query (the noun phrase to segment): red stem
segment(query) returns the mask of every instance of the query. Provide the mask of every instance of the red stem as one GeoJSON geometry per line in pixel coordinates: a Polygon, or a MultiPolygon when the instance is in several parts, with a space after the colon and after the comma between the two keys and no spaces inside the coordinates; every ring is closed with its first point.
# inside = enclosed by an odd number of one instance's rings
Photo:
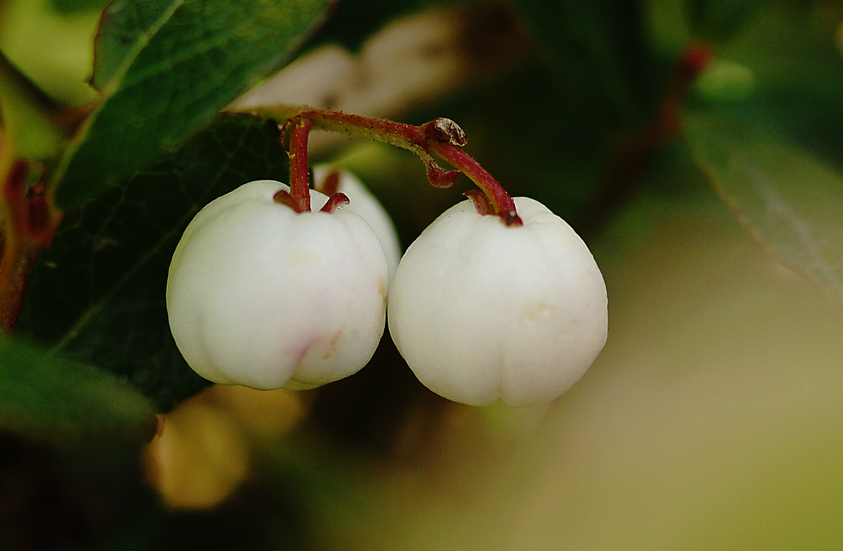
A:
{"type": "Polygon", "coordinates": [[[514,202],[499,182],[474,159],[457,147],[448,143],[432,143],[430,146],[431,150],[468,176],[487,196],[495,214],[501,218],[505,224],[519,226],[523,224],[517,213],[514,202]]]}
{"type": "Polygon", "coordinates": [[[421,128],[413,125],[386,120],[367,117],[340,112],[320,109],[301,111],[300,116],[313,122],[318,127],[324,130],[346,132],[350,127],[357,130],[357,134],[391,144],[400,147],[407,147],[407,142],[424,150],[425,137],[421,128]]]}
{"type": "Polygon", "coordinates": [[[456,123],[447,119],[436,119],[419,127],[406,124],[325,110],[313,110],[301,113],[301,117],[315,121],[320,128],[344,131],[350,126],[359,130],[363,134],[394,145],[417,150],[427,155],[421,155],[427,167],[428,178],[435,187],[449,187],[454,181],[457,175],[438,166],[428,154],[433,152],[467,175],[487,196],[495,214],[499,216],[507,225],[523,225],[517,214],[514,202],[499,182],[475,160],[460,149],[466,142],[465,135],[456,123]]]}
{"type": "MultiPolygon", "coordinates": [[[[294,126],[290,147],[291,172],[298,170],[300,174],[304,170],[294,167],[296,159],[306,159],[306,147],[300,150],[295,144],[298,132],[305,134],[299,141],[305,141],[310,125],[303,129],[298,121],[309,121],[319,129],[339,132],[380,141],[415,152],[424,163],[429,182],[436,187],[448,187],[454,183],[459,172],[441,168],[431,154],[436,154],[467,175],[486,195],[494,211],[507,225],[522,225],[513,201],[501,185],[476,161],[460,149],[466,142],[465,133],[450,119],[439,118],[420,126],[348,114],[336,111],[278,105],[249,110],[252,114],[286,119],[294,126]]],[[[294,185],[301,176],[291,174],[291,194],[296,197],[294,185]]]]}
{"type": "Polygon", "coordinates": [[[425,162],[429,179],[435,187],[450,187],[458,174],[440,168],[428,154],[433,152],[467,175],[486,195],[496,214],[508,225],[523,225],[517,214],[514,202],[499,182],[475,160],[460,149],[466,142],[465,134],[452,120],[440,118],[418,127],[412,125],[325,110],[313,110],[301,112],[301,117],[312,120],[322,129],[345,131],[352,127],[362,134],[398,146],[416,150],[425,162]]]}
{"type": "Polygon", "coordinates": [[[6,218],[3,223],[3,253],[0,262],[0,330],[6,333],[14,333],[21,306],[25,282],[32,265],[21,239],[27,214],[25,204],[25,186],[28,167],[24,161],[16,161],[7,174],[2,190],[3,201],[6,206],[6,218]]]}
{"type": "Polygon", "coordinates": [[[39,252],[40,248],[21,246],[20,243],[11,244],[7,242],[4,248],[2,260],[0,264],[0,331],[11,335],[15,332],[21,309],[27,280],[39,252]]]}
{"type": "Polygon", "coordinates": [[[309,132],[313,125],[310,119],[302,117],[290,121],[293,126],[291,134],[289,155],[290,163],[290,194],[296,206],[295,210],[300,213],[310,211],[310,194],[309,171],[307,148],[309,132]]]}
{"type": "Polygon", "coordinates": [[[27,192],[26,183],[28,172],[27,162],[21,160],[14,162],[5,179],[2,189],[2,199],[5,206],[5,218],[2,225],[3,235],[2,259],[0,259],[0,330],[7,333],[13,333],[16,328],[22,304],[26,283],[37,256],[41,249],[48,245],[60,219],[58,213],[51,211],[49,204],[43,193],[43,185],[37,182],[27,192]]]}

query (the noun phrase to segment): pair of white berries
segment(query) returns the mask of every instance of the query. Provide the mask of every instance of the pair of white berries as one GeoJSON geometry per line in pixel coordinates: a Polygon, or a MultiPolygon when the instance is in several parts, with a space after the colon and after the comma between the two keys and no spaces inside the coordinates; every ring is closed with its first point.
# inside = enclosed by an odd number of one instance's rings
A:
{"type": "MultiPolygon", "coordinates": [[[[199,375],[217,383],[240,384],[260,389],[309,389],[354,374],[370,360],[382,335],[389,301],[389,329],[395,344],[420,381],[435,392],[454,401],[480,406],[499,400],[516,407],[548,402],[571,387],[593,362],[605,343],[607,332],[607,297],[602,275],[585,244],[565,222],[532,198],[515,198],[523,226],[506,226],[499,217],[480,215],[469,199],[447,210],[423,232],[400,259],[394,232],[386,213],[351,174],[342,173],[339,189],[349,197],[350,204],[331,213],[317,211],[329,198],[311,190],[312,212],[298,213],[273,199],[277,191],[290,189],[277,181],[253,181],[210,203],[191,221],[173,255],[167,287],[167,305],[173,337],[187,362],[199,375]]],[[[328,169],[316,168],[317,182],[328,169]]]]}

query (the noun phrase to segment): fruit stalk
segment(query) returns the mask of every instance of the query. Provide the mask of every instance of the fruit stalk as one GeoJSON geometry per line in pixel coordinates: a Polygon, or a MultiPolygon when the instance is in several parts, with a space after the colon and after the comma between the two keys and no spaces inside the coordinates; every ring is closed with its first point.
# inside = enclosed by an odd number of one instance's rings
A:
{"type": "Polygon", "coordinates": [[[499,182],[475,160],[461,149],[466,142],[465,135],[456,123],[447,119],[439,118],[419,126],[322,109],[297,106],[275,105],[246,110],[251,114],[279,120],[286,119],[293,127],[290,143],[291,173],[291,194],[296,195],[296,183],[300,178],[302,167],[293,166],[306,158],[306,137],[296,142],[297,133],[307,133],[311,127],[322,130],[341,132],[352,136],[372,139],[409,150],[417,154],[425,165],[429,182],[436,187],[451,187],[460,171],[467,175],[485,194],[494,214],[499,216],[506,225],[521,225],[514,202],[499,182]],[[444,169],[437,164],[434,154],[456,167],[457,171],[444,169]],[[311,123],[306,128],[301,125],[300,120],[311,123]],[[305,144],[304,149],[300,148],[302,140],[305,144]]]}
{"type": "Polygon", "coordinates": [[[309,175],[308,156],[307,152],[309,132],[313,124],[308,118],[297,117],[288,121],[288,125],[292,127],[290,134],[289,156],[290,164],[290,194],[294,208],[298,213],[310,211],[310,196],[309,175]]]}
{"type": "Polygon", "coordinates": [[[521,226],[522,222],[518,215],[514,201],[492,175],[487,171],[474,159],[457,147],[448,143],[435,143],[430,146],[435,153],[463,172],[484,192],[490,203],[494,214],[500,217],[505,224],[511,226],[521,226]]]}

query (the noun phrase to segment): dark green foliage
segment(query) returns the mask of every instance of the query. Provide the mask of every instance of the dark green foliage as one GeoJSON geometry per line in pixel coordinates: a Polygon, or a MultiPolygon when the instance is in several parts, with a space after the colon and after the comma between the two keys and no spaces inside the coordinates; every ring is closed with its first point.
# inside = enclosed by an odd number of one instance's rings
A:
{"type": "Polygon", "coordinates": [[[258,0],[243,2],[191,0],[174,2],[159,0],[147,2],[114,2],[106,12],[97,43],[93,82],[103,90],[105,97],[67,152],[53,183],[58,186],[56,201],[62,209],[74,208],[99,195],[111,185],[125,179],[162,149],[172,151],[185,138],[209,123],[214,114],[261,77],[288,62],[324,10],[329,0],[258,0]]]}
{"type": "Polygon", "coordinates": [[[37,439],[48,440],[65,444],[77,444],[93,440],[128,441],[150,440],[155,432],[156,421],[150,403],[130,385],[111,374],[90,366],[68,361],[5,337],[0,337],[0,428],[13,430],[37,439]]]}
{"type": "Polygon", "coordinates": [[[51,0],[54,9],[59,13],[70,15],[96,10],[102,10],[108,2],[108,0],[51,0]]]}
{"type": "Polygon", "coordinates": [[[207,384],[189,369],[178,352],[170,334],[165,307],[165,285],[170,258],[184,228],[196,212],[209,201],[249,181],[259,179],[286,179],[286,155],[280,145],[278,126],[246,116],[225,116],[149,170],[138,173],[124,186],[114,186],[108,193],[86,204],[80,211],[68,215],[51,248],[43,253],[33,273],[21,320],[21,331],[28,336],[52,344],[68,357],[89,362],[123,375],[154,399],[160,408],[168,409],[207,384]]]}

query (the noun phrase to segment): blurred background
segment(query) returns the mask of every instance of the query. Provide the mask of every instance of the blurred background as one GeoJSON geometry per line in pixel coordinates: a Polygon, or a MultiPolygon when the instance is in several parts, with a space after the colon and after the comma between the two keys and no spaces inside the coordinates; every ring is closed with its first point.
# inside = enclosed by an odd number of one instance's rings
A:
{"type": "MultiPolygon", "coordinates": [[[[604,274],[609,294],[610,332],[606,348],[581,381],[551,405],[517,410],[500,405],[477,408],[447,402],[419,384],[386,337],[371,363],[357,375],[313,391],[295,393],[212,386],[160,416],[157,436],[147,446],[53,446],[11,432],[0,433],[0,546],[11,549],[592,550],[841,549],[843,536],[843,319],[835,289],[843,258],[834,236],[840,211],[809,178],[792,183],[808,199],[783,206],[800,212],[785,219],[807,221],[796,251],[814,252],[826,281],[792,259],[793,240],[770,233],[782,212],[752,202],[729,183],[684,124],[689,112],[727,112],[808,152],[832,171],[842,162],[843,62],[841,55],[843,4],[829,1],[693,0],[506,1],[343,0],[293,64],[235,102],[237,107],[275,103],[306,104],[419,124],[441,115],[458,121],[470,138],[466,148],[514,195],[533,195],[566,219],[586,240],[604,274]],[[821,219],[801,214],[813,201],[826,204],[821,219]]],[[[0,3],[0,49],[48,93],[66,103],[83,105],[95,96],[89,86],[93,36],[103,0],[5,0],[0,3]]],[[[312,143],[313,161],[330,161],[355,171],[389,211],[405,247],[442,211],[461,199],[467,180],[446,191],[431,189],[415,156],[382,144],[320,134],[312,143]]]]}

